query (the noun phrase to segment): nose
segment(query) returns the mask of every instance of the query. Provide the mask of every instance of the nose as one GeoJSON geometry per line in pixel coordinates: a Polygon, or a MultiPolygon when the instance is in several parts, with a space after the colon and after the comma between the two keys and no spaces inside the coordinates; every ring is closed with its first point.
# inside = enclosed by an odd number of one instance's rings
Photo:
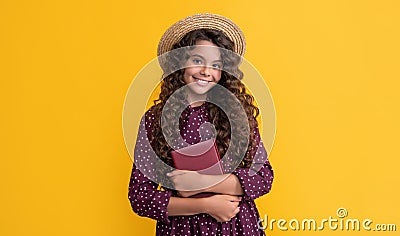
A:
{"type": "Polygon", "coordinates": [[[202,75],[207,77],[211,75],[209,66],[205,65],[206,66],[202,66],[200,73],[202,75]]]}

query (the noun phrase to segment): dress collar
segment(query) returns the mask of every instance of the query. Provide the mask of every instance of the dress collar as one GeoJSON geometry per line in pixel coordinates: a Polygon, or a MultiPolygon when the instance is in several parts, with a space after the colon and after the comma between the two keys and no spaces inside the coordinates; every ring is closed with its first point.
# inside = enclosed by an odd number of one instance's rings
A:
{"type": "Polygon", "coordinates": [[[189,111],[197,111],[201,110],[204,111],[206,107],[208,102],[206,101],[204,102],[199,106],[192,107],[190,104],[187,108],[189,111]]]}

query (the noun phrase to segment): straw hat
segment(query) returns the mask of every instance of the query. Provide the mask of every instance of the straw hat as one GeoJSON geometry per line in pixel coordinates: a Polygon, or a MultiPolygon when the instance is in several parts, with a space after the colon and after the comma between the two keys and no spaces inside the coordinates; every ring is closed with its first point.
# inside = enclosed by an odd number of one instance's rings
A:
{"type": "Polygon", "coordinates": [[[159,42],[158,46],[157,55],[159,56],[171,50],[173,45],[181,40],[185,35],[191,31],[199,29],[208,29],[219,30],[223,32],[230,40],[232,40],[235,46],[234,48],[234,52],[241,56],[243,56],[245,52],[245,41],[244,34],[236,24],[229,19],[220,15],[207,13],[197,14],[189,16],[179,21],[173,25],[164,33],[159,42]]]}

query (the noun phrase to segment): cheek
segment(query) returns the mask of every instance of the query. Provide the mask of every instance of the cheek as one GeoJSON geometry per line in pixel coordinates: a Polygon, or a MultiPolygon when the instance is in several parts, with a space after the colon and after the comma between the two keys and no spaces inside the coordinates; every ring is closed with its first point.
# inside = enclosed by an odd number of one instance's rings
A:
{"type": "Polygon", "coordinates": [[[191,74],[192,74],[189,69],[185,69],[184,71],[183,78],[185,83],[189,83],[191,74]]]}
{"type": "Polygon", "coordinates": [[[222,72],[222,71],[214,71],[213,74],[213,76],[217,83],[221,78],[222,72]]]}
{"type": "Polygon", "coordinates": [[[189,68],[185,68],[184,75],[185,77],[189,77],[197,73],[198,71],[198,69],[194,67],[187,67],[189,68]]]}
{"type": "Polygon", "coordinates": [[[184,77],[188,79],[189,77],[195,74],[196,74],[197,71],[196,70],[193,66],[192,68],[186,68],[184,73],[183,74],[184,77]]]}

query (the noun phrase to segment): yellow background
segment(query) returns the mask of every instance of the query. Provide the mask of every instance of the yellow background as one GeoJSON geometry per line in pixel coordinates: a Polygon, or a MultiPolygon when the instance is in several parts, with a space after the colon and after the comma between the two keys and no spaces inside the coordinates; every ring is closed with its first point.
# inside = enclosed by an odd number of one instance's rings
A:
{"type": "MultiPolygon", "coordinates": [[[[125,146],[122,133],[122,111],[125,94],[133,78],[145,64],[155,57],[158,40],[169,26],[185,16],[201,12],[217,13],[230,18],[242,28],[247,39],[247,51],[245,56],[263,75],[272,93],[277,114],[277,134],[270,157],[276,176],[271,193],[257,200],[260,214],[277,219],[335,217],[337,207],[346,207],[350,218],[371,219],[376,223],[394,223],[400,228],[399,153],[400,113],[399,108],[400,2],[395,0],[279,1],[79,1],[21,1],[1,0],[0,4],[1,102],[0,235],[153,235],[155,223],[151,220],[136,216],[131,210],[127,197],[127,190],[132,163],[125,146]]],[[[287,232],[276,230],[267,231],[268,235],[395,235],[399,232],[347,232],[325,230],[320,232],[287,232]]]]}

